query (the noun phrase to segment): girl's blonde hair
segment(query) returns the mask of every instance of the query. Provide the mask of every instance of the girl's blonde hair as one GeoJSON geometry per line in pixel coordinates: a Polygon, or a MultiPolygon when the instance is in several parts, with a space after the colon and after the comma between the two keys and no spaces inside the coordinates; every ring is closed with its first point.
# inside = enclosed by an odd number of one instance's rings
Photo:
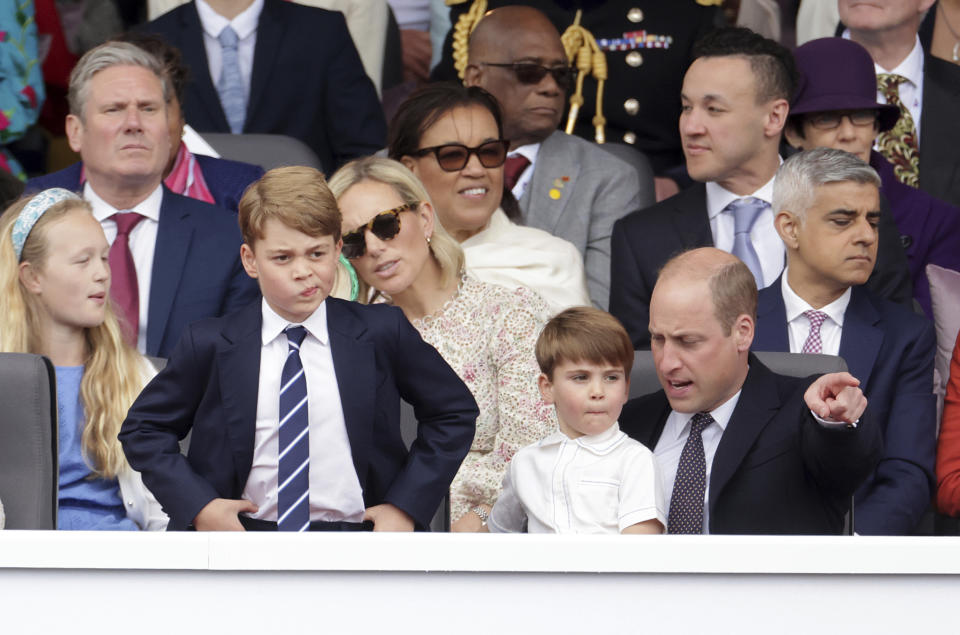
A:
{"type": "MultiPolygon", "coordinates": [[[[128,409],[144,386],[146,378],[146,360],[123,340],[119,324],[108,299],[103,324],[85,329],[87,350],[80,393],[86,419],[82,434],[82,450],[94,473],[102,478],[114,478],[128,466],[117,436],[128,409]]],[[[89,203],[74,199],[55,203],[39,218],[26,239],[20,260],[16,257],[12,239],[13,225],[30,198],[12,204],[0,218],[0,351],[44,354],[40,325],[41,309],[35,296],[24,288],[19,276],[20,262],[28,262],[42,271],[47,259],[46,229],[77,208],[92,212],[89,203]]]]}
{"type": "MultiPolygon", "coordinates": [[[[432,204],[426,189],[417,177],[404,164],[391,159],[376,157],[367,157],[349,162],[338,170],[328,181],[328,186],[338,200],[350,187],[365,181],[377,182],[390,186],[400,197],[404,203],[417,204],[424,202],[432,204]]],[[[464,255],[459,243],[445,231],[434,210],[434,229],[429,245],[430,252],[441,268],[441,284],[445,286],[450,284],[461,275],[464,265],[464,255]]],[[[366,302],[370,297],[370,287],[360,278],[359,301],[366,302]]]]}

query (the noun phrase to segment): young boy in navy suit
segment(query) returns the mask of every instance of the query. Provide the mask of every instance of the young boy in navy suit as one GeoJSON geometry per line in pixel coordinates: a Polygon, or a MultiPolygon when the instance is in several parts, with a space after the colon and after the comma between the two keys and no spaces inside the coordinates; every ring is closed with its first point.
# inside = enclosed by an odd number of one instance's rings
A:
{"type": "Polygon", "coordinates": [[[258,281],[264,299],[231,315],[195,323],[187,329],[166,366],[133,404],[119,436],[127,457],[170,516],[169,529],[226,530],[365,530],[410,530],[427,527],[472,442],[478,409],[468,389],[433,348],[424,342],[398,309],[385,306],[364,306],[327,297],[335,282],[340,245],[341,216],[320,172],[303,166],[273,169],[246,191],[238,211],[244,242],[240,254],[246,272],[258,281]],[[400,397],[413,405],[419,423],[417,437],[408,452],[400,436],[400,397]],[[178,442],[192,431],[189,452],[183,457],[178,442]]]}

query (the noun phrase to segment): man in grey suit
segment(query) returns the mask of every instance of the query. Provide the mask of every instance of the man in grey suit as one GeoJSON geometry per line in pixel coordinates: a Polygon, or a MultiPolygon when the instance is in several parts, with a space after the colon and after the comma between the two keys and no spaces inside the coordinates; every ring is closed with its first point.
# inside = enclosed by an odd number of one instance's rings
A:
{"type": "Polygon", "coordinates": [[[465,74],[464,84],[481,86],[495,96],[502,107],[504,135],[511,143],[505,171],[505,182],[518,200],[524,224],[542,229],[574,243],[584,257],[590,298],[596,306],[606,310],[609,301],[610,239],[613,222],[630,212],[654,203],[653,173],[644,181],[636,168],[593,143],[557,130],[563,112],[566,92],[576,77],[570,69],[558,31],[543,13],[530,7],[508,6],[491,11],[480,22],[470,38],[469,61],[465,74]]]}

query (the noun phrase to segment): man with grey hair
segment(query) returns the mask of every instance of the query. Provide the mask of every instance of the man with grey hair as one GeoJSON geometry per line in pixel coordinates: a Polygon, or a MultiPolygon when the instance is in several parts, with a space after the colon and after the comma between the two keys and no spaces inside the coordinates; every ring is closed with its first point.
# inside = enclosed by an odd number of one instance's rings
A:
{"type": "Polygon", "coordinates": [[[111,245],[109,257],[112,275],[111,300],[130,342],[149,355],[166,356],[175,345],[183,328],[197,319],[222,315],[253,301],[258,289],[243,271],[239,259],[240,233],[234,216],[226,210],[172,193],[161,184],[170,148],[166,103],[170,92],[160,63],[151,55],[130,43],[108,42],[85,53],[71,73],[69,91],[70,114],[66,118],[67,137],[72,149],[80,154],[83,162],[27,183],[29,192],[58,186],[79,192],[88,200],[111,245]]]}
{"type": "Polygon", "coordinates": [[[935,482],[936,405],[932,391],[935,338],[931,323],[901,306],[879,298],[863,286],[873,268],[877,250],[877,225],[880,214],[879,178],[874,169],[854,155],[830,148],[820,148],[795,154],[780,167],[774,185],[773,203],[776,230],[786,246],[788,266],[772,286],[760,291],[754,350],[841,355],[870,402],[871,420],[883,429],[884,451],[879,465],[855,493],[855,529],[859,534],[902,535],[914,533],[931,499],[935,482]]]}

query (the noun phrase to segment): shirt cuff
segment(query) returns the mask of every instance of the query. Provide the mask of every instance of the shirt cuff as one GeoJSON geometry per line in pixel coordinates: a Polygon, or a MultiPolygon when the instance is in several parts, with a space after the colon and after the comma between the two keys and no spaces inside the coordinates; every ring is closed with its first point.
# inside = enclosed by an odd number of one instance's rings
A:
{"type": "Polygon", "coordinates": [[[859,419],[851,423],[839,421],[835,421],[824,419],[817,415],[814,411],[810,410],[811,414],[822,427],[830,429],[843,429],[856,428],[858,427],[859,419]]]}

